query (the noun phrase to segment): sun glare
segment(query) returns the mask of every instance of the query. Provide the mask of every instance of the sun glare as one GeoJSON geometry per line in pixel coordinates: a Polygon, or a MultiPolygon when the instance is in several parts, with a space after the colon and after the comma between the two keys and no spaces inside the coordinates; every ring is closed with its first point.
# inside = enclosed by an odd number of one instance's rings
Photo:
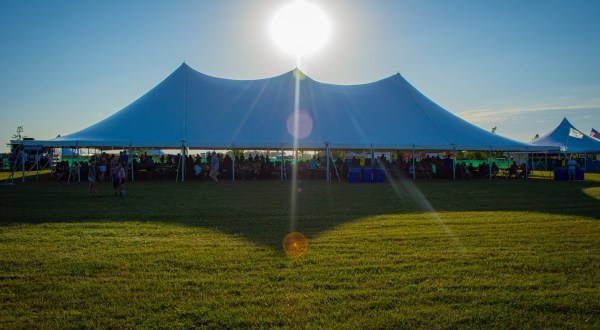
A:
{"type": "Polygon", "coordinates": [[[328,19],[322,10],[314,4],[303,1],[296,1],[284,7],[276,13],[270,24],[270,33],[276,44],[282,51],[298,58],[313,53],[323,46],[330,34],[330,24],[328,19]]]}

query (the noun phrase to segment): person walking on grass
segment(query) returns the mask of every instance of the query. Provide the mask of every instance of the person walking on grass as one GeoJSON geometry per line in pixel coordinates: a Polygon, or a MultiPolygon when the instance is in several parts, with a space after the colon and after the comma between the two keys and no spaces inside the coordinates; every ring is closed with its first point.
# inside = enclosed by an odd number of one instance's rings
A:
{"type": "Polygon", "coordinates": [[[99,195],[97,189],[97,184],[96,180],[97,172],[96,160],[92,159],[89,166],[88,171],[88,178],[90,194],[94,197],[99,197],[99,195]]]}
{"type": "Polygon", "coordinates": [[[218,157],[215,151],[213,151],[211,159],[210,171],[209,176],[215,183],[218,183],[219,181],[217,177],[220,164],[219,158],[218,157]]]}
{"type": "Polygon", "coordinates": [[[125,197],[125,184],[127,176],[125,169],[125,168],[122,162],[119,162],[118,168],[119,178],[119,193],[121,197],[125,197]]]}
{"type": "Polygon", "coordinates": [[[572,155],[571,158],[567,161],[568,179],[570,181],[576,182],[576,168],[578,165],[578,164],[574,157],[572,155]]]}
{"type": "Polygon", "coordinates": [[[114,195],[117,196],[119,191],[120,181],[120,171],[117,162],[113,161],[111,162],[110,171],[111,175],[110,175],[114,191],[114,195]]]}

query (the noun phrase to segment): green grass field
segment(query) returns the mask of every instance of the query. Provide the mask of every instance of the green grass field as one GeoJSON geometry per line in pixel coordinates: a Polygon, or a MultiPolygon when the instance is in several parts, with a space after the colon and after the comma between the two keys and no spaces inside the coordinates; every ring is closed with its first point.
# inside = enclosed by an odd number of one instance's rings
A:
{"type": "Polygon", "coordinates": [[[315,181],[299,183],[300,191],[282,182],[187,182],[181,185],[168,181],[128,183],[126,198],[113,197],[108,182],[99,185],[103,198],[90,198],[86,184],[71,184],[31,180],[26,183],[0,187],[1,222],[0,229],[0,328],[256,328],[260,327],[313,328],[600,328],[600,179],[591,175],[590,181],[571,183],[548,180],[442,181],[403,181],[392,184],[345,184],[315,181]],[[285,234],[298,230],[308,238],[309,249],[302,257],[288,258],[281,247],[285,234]]]}

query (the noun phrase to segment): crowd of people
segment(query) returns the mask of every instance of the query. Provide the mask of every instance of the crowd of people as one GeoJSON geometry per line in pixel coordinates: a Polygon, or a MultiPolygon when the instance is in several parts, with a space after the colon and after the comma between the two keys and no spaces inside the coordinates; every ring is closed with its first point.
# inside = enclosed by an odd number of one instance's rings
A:
{"type": "Polygon", "coordinates": [[[97,186],[98,182],[111,182],[115,196],[125,197],[125,185],[128,176],[127,167],[129,156],[126,151],[121,151],[119,156],[103,153],[97,156],[93,156],[87,161],[74,161],[71,165],[66,161],[59,162],[56,166],[54,173],[56,180],[78,181],[85,177],[89,183],[89,190],[91,195],[95,197],[100,197],[97,186]]]}
{"type": "Polygon", "coordinates": [[[395,179],[416,177],[425,179],[442,178],[455,178],[469,180],[495,178],[500,174],[505,177],[525,177],[529,169],[524,163],[519,166],[515,160],[510,167],[500,169],[496,163],[481,161],[476,167],[472,163],[456,162],[450,157],[427,157],[413,161],[399,153],[395,159],[389,160],[385,155],[372,159],[356,159],[330,158],[328,163],[325,156],[314,155],[308,160],[286,160],[282,163],[280,158],[274,159],[262,154],[249,155],[239,154],[234,159],[228,154],[206,153],[204,157],[199,154],[193,155],[168,155],[152,156],[144,153],[138,158],[129,156],[126,151],[121,151],[119,155],[103,153],[93,157],[88,161],[74,162],[71,166],[66,162],[57,163],[55,174],[57,180],[65,179],[73,181],[86,177],[90,184],[90,194],[97,195],[97,182],[112,182],[115,195],[125,196],[125,182],[131,170],[137,179],[157,179],[172,178],[180,174],[183,162],[186,180],[211,180],[216,183],[223,179],[231,179],[235,175],[235,180],[255,180],[278,179],[290,179],[295,175],[300,179],[324,179],[327,175],[327,163],[332,178],[348,179],[351,167],[369,167],[383,169],[389,178],[395,179]]]}
{"type": "MultiPolygon", "coordinates": [[[[281,179],[282,173],[286,179],[296,174],[300,179],[325,179],[327,174],[327,159],[323,156],[313,155],[309,160],[286,160],[282,168],[281,158],[273,159],[268,156],[258,154],[245,156],[243,154],[235,157],[235,161],[228,153],[224,155],[213,152],[207,154],[204,159],[200,154],[184,157],[186,178],[205,180],[210,179],[217,183],[221,179],[231,179],[234,174],[236,180],[248,180],[281,179]]],[[[411,177],[414,175],[419,178],[431,179],[436,178],[451,178],[455,176],[460,179],[495,178],[502,172],[495,162],[488,163],[484,161],[475,166],[471,163],[459,162],[454,165],[452,158],[428,157],[417,160],[413,163],[410,158],[404,158],[400,156],[390,161],[384,155],[374,159],[343,159],[339,157],[329,159],[329,169],[331,177],[347,178],[351,167],[373,167],[382,168],[393,178],[411,177]]],[[[157,163],[151,157],[143,155],[140,160],[139,171],[153,177],[157,175],[161,178],[165,177],[164,168],[175,173],[180,166],[180,155],[172,156],[161,156],[157,163]]],[[[527,169],[526,164],[517,165],[515,161],[512,166],[503,170],[503,175],[510,177],[524,177],[527,169]]]]}

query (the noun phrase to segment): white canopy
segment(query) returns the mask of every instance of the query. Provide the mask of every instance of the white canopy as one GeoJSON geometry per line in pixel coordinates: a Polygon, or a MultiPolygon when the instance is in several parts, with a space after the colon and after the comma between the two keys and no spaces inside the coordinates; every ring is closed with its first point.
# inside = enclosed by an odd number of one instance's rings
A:
{"type": "Polygon", "coordinates": [[[571,153],[600,153],[600,140],[585,134],[578,130],[565,118],[555,129],[535,140],[530,143],[537,145],[553,146],[562,152],[571,153]]]}
{"type": "Polygon", "coordinates": [[[213,77],[197,72],[184,63],[161,83],[134,102],[110,117],[80,131],[50,140],[32,142],[49,146],[174,148],[186,147],[216,149],[234,148],[249,149],[278,149],[282,148],[323,149],[327,143],[332,148],[358,149],[483,150],[533,151],[547,148],[517,141],[493,134],[461,119],[436,104],[418,91],[399,74],[372,83],[357,85],[337,85],[318,82],[304,75],[297,69],[272,78],[255,80],[232,80],[213,77]],[[297,112],[295,108],[295,94],[299,95],[297,112]]]}

